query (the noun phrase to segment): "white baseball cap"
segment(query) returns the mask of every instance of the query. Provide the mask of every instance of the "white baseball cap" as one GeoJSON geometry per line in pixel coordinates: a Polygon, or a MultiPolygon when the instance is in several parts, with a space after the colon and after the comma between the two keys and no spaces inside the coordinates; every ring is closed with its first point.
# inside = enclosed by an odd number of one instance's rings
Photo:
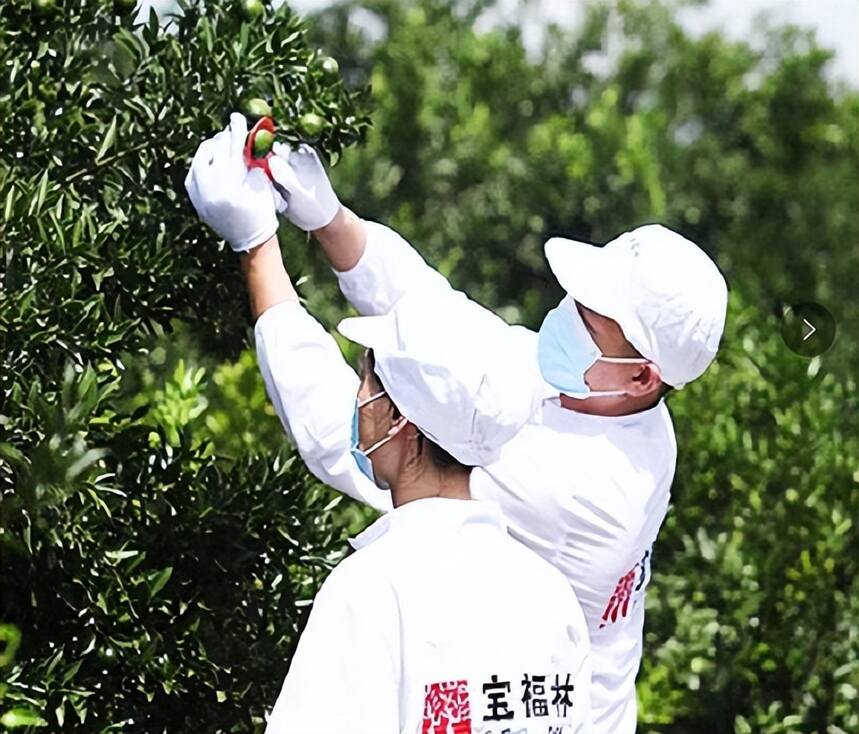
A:
{"type": "Polygon", "coordinates": [[[639,227],[616,238],[602,247],[563,238],[552,238],[545,243],[545,254],[558,281],[571,297],[585,306],[618,322],[627,340],[646,358],[657,366],[664,382],[678,389],[700,376],[715,357],[725,324],[727,301],[727,287],[723,276],[708,255],[690,240],[663,226],[654,224],[639,227]]]}
{"type": "Polygon", "coordinates": [[[388,313],[380,316],[352,317],[339,322],[338,330],[343,336],[374,351],[375,371],[392,401],[403,415],[433,441],[466,466],[484,465],[494,460],[500,447],[516,434],[527,421],[541,398],[523,387],[523,380],[539,380],[535,351],[534,334],[520,327],[510,327],[499,318],[495,320],[482,307],[455,291],[444,294],[418,292],[404,295],[388,313]]]}

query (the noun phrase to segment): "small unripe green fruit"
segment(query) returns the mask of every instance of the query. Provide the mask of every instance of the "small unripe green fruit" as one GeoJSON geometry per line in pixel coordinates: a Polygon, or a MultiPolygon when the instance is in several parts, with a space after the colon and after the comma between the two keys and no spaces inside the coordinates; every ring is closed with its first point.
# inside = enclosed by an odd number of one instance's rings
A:
{"type": "Polygon", "coordinates": [[[33,0],[32,5],[33,9],[39,12],[45,13],[53,11],[55,8],[55,0],[33,0]]]}
{"type": "Polygon", "coordinates": [[[263,117],[268,117],[272,116],[272,109],[268,102],[261,98],[252,98],[247,100],[243,103],[241,111],[248,117],[255,121],[263,117]]]}
{"type": "Polygon", "coordinates": [[[265,8],[261,0],[241,0],[242,12],[248,20],[256,20],[262,17],[265,12],[265,8]]]}
{"type": "Polygon", "coordinates": [[[272,149],[275,138],[273,134],[268,130],[262,129],[257,132],[254,138],[253,147],[253,154],[254,158],[261,158],[266,156],[272,149]]]}
{"type": "Polygon", "coordinates": [[[329,77],[336,77],[339,73],[339,65],[336,59],[332,57],[323,57],[320,62],[320,67],[324,74],[329,77]]]}
{"type": "Polygon", "coordinates": [[[309,138],[315,138],[321,133],[325,126],[325,120],[319,115],[315,113],[304,113],[299,119],[298,124],[302,133],[309,138]]]}

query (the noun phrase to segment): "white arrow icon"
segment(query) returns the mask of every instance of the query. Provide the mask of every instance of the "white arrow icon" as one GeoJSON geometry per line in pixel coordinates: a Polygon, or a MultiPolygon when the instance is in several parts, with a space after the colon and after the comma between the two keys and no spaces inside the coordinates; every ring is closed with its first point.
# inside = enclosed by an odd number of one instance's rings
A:
{"type": "Polygon", "coordinates": [[[802,341],[805,341],[813,335],[817,330],[807,319],[803,318],[803,321],[806,326],[809,327],[810,331],[802,337],[802,341]]]}

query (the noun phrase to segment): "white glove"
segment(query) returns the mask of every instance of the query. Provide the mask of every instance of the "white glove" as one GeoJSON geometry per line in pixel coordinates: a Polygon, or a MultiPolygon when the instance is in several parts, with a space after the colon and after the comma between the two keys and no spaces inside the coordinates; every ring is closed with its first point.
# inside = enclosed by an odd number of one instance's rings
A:
{"type": "Polygon", "coordinates": [[[185,181],[186,190],[201,220],[207,224],[237,252],[247,251],[263,243],[276,233],[278,226],[275,197],[267,177],[263,170],[256,168],[248,171],[243,158],[243,149],[248,130],[246,119],[240,113],[232,113],[230,120],[230,126],[199,146],[185,181]]]}
{"type": "Polygon", "coordinates": [[[277,183],[276,198],[279,211],[284,212],[291,223],[305,231],[312,231],[320,229],[332,221],[340,209],[340,203],[336,196],[323,166],[316,153],[309,145],[301,144],[297,151],[292,151],[287,145],[276,143],[273,149],[274,154],[269,159],[269,166],[273,180],[277,183]]]}

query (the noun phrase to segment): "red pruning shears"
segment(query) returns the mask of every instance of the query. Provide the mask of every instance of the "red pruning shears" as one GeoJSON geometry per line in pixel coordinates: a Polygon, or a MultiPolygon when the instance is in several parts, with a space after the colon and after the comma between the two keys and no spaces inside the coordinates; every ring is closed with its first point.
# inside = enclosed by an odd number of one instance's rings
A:
{"type": "Polygon", "coordinates": [[[254,150],[257,136],[261,131],[265,131],[271,134],[272,138],[274,137],[276,130],[272,117],[262,117],[256,122],[247,135],[244,151],[244,160],[246,165],[249,169],[254,168],[261,168],[269,178],[273,180],[269,165],[269,159],[273,154],[270,148],[262,157],[255,157],[254,150]]]}
{"type": "Polygon", "coordinates": [[[248,169],[259,168],[263,170],[284,202],[289,202],[289,193],[273,176],[269,164],[269,160],[274,154],[272,149],[276,130],[273,119],[267,116],[259,119],[250,130],[247,136],[244,149],[244,160],[248,169]],[[272,144],[262,156],[255,155],[256,138],[262,131],[271,135],[272,144]]]}

